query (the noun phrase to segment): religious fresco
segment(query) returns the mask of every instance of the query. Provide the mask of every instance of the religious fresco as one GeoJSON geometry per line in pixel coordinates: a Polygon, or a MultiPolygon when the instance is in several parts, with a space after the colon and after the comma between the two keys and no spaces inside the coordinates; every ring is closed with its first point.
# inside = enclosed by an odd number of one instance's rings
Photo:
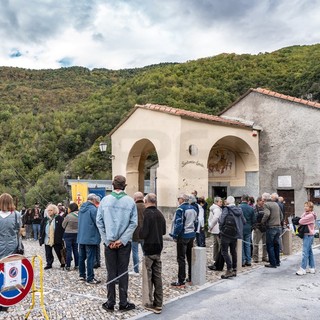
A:
{"type": "Polygon", "coordinates": [[[234,176],[235,174],[235,154],[231,151],[227,149],[223,148],[213,148],[210,153],[209,155],[208,166],[209,177],[225,177],[234,176]]]}

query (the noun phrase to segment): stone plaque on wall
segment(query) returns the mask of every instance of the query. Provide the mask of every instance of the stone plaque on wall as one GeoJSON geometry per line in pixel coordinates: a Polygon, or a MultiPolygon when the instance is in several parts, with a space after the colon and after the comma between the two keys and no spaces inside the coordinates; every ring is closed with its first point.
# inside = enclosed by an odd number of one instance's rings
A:
{"type": "Polygon", "coordinates": [[[281,188],[292,188],[292,181],[291,176],[278,176],[278,187],[281,188]]]}

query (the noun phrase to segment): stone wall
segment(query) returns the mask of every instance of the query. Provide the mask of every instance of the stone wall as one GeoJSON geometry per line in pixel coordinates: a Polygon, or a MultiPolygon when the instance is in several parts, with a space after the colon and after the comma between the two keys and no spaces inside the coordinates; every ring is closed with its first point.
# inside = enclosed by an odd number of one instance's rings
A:
{"type": "MultiPolygon", "coordinates": [[[[302,215],[304,202],[307,200],[307,194],[305,186],[311,185],[320,181],[320,148],[318,147],[320,142],[320,131],[318,130],[320,119],[320,110],[312,107],[255,92],[251,92],[222,115],[236,117],[252,121],[257,125],[263,128],[259,135],[259,152],[260,158],[259,175],[260,193],[267,192],[275,192],[282,189],[293,189],[295,200],[295,214],[302,215]],[[278,176],[291,176],[291,186],[279,187],[278,176]]],[[[314,211],[319,211],[318,205],[314,211]]]]}

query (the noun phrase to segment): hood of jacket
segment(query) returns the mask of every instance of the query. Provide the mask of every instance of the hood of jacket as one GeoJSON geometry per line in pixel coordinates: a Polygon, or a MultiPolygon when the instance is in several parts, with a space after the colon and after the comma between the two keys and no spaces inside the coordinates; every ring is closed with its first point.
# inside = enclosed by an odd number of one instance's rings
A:
{"type": "Polygon", "coordinates": [[[240,207],[233,205],[229,206],[231,205],[226,206],[228,207],[231,212],[232,210],[232,212],[234,215],[239,217],[239,215],[240,217],[242,213],[242,209],[240,207]]]}

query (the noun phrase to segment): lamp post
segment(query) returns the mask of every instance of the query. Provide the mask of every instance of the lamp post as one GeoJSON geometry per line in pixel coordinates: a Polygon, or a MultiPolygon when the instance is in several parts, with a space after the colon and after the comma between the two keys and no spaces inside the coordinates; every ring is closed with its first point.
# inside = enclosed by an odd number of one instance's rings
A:
{"type": "Polygon", "coordinates": [[[107,143],[106,142],[102,142],[99,144],[99,148],[101,152],[106,152],[107,148],[107,143]]]}
{"type": "MultiPolygon", "coordinates": [[[[106,142],[102,142],[99,144],[99,148],[101,152],[106,152],[107,150],[107,144],[106,142]]],[[[107,157],[111,160],[115,159],[115,156],[114,155],[110,155],[107,157]]]]}

